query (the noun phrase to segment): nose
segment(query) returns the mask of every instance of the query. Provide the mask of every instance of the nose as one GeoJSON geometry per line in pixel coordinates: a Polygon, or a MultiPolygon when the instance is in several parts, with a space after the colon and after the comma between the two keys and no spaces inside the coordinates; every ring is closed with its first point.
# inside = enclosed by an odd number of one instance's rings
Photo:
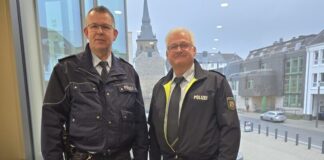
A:
{"type": "Polygon", "coordinates": [[[103,32],[102,26],[99,26],[98,28],[98,32],[100,33],[104,33],[103,32]]]}

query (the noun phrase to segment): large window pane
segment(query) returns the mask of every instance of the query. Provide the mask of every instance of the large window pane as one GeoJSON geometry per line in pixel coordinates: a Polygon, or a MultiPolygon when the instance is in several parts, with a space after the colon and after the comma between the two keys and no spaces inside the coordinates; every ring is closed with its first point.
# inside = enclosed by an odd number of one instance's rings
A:
{"type": "Polygon", "coordinates": [[[38,19],[39,23],[41,48],[43,60],[44,68],[44,80],[47,81],[48,80],[54,66],[57,62],[58,59],[64,57],[68,55],[77,53],[83,49],[82,38],[82,30],[80,8],[80,4],[78,0],[38,0],[38,19]]]}
{"type": "Polygon", "coordinates": [[[127,51],[126,36],[126,19],[125,21],[126,15],[125,6],[124,1],[108,0],[98,0],[98,5],[103,5],[105,6],[111,10],[115,18],[116,27],[119,32],[118,36],[116,40],[113,45],[113,50],[114,54],[118,56],[123,58],[128,59],[127,51]]]}

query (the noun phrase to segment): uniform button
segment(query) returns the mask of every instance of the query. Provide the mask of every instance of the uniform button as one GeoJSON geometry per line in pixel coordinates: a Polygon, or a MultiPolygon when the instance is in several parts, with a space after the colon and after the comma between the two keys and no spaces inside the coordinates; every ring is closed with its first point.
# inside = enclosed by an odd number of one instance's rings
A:
{"type": "Polygon", "coordinates": [[[93,90],[96,90],[96,88],[93,88],[93,90]]]}
{"type": "Polygon", "coordinates": [[[121,88],[121,92],[122,91],[125,89],[121,88]]]}
{"type": "Polygon", "coordinates": [[[74,89],[77,89],[77,86],[74,86],[74,89]]]}
{"type": "Polygon", "coordinates": [[[178,159],[178,155],[175,155],[174,159],[178,159]]]}
{"type": "Polygon", "coordinates": [[[98,119],[100,119],[100,116],[95,117],[98,119]]]}
{"type": "Polygon", "coordinates": [[[108,121],[109,126],[111,124],[113,123],[110,121],[108,121]]]}
{"type": "Polygon", "coordinates": [[[124,117],[123,115],[124,119],[128,119],[127,118],[126,114],[124,117]]]}
{"type": "Polygon", "coordinates": [[[111,94],[108,92],[105,94],[108,96],[111,94]]]}
{"type": "Polygon", "coordinates": [[[109,149],[106,151],[109,153],[112,151],[109,149]]]}
{"type": "Polygon", "coordinates": [[[72,122],[75,122],[75,120],[76,119],[72,118],[72,122]]]}

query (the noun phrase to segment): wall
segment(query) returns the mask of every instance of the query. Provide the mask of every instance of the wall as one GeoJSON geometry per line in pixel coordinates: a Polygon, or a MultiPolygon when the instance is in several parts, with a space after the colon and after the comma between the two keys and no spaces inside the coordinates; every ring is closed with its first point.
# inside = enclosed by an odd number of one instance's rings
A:
{"type": "Polygon", "coordinates": [[[25,159],[25,153],[23,132],[21,115],[19,99],[19,95],[17,82],[16,68],[14,48],[12,43],[13,39],[11,22],[11,18],[9,8],[9,1],[5,0],[5,1],[0,0],[0,19],[2,23],[0,26],[1,35],[0,38],[1,45],[0,50],[1,55],[0,62],[0,72],[1,76],[0,91],[0,100],[1,104],[0,111],[1,114],[0,119],[1,132],[0,133],[0,159],[25,159]]]}

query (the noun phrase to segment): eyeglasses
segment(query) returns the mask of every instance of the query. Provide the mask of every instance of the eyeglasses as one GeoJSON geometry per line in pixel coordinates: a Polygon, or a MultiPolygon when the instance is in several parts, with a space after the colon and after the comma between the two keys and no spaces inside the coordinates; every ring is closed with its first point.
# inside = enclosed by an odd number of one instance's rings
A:
{"type": "Polygon", "coordinates": [[[89,27],[90,30],[95,31],[99,31],[100,27],[103,32],[108,31],[114,29],[114,26],[109,24],[99,24],[93,23],[91,24],[90,24],[86,27],[89,27]]]}
{"type": "Polygon", "coordinates": [[[193,45],[189,43],[183,42],[179,43],[175,43],[168,46],[167,49],[170,51],[176,51],[178,48],[179,46],[181,50],[187,50],[192,47],[193,47],[193,45]]]}

